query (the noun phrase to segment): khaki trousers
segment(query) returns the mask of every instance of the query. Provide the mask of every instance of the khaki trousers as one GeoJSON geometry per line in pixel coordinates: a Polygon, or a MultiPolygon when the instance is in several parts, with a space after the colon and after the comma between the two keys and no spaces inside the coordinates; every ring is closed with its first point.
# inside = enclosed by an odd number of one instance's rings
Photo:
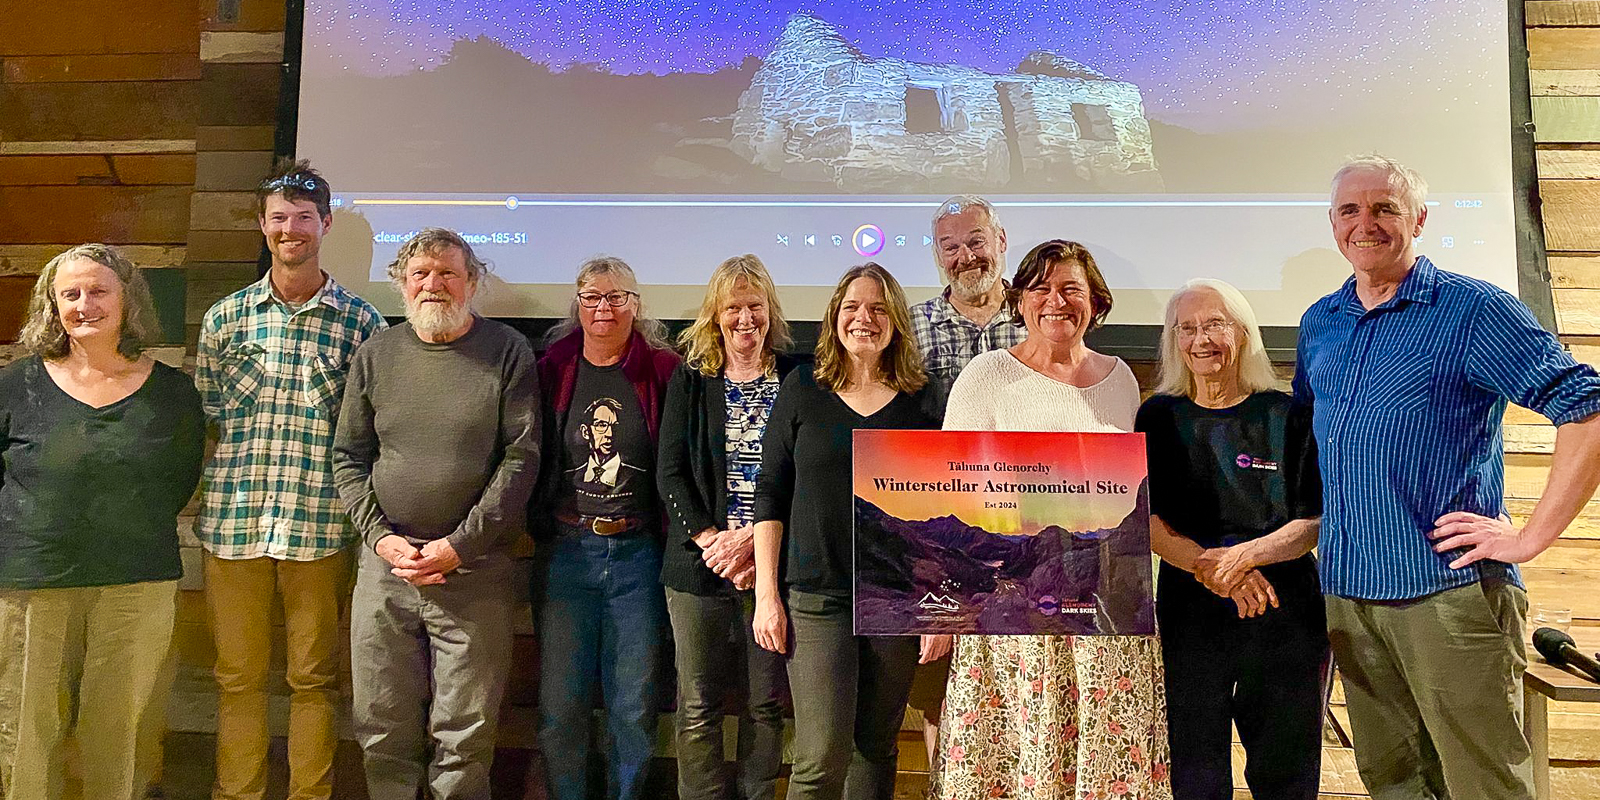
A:
{"type": "Polygon", "coordinates": [[[215,800],[262,800],[266,787],[268,747],[268,682],[273,644],[272,613],[275,602],[281,601],[286,635],[286,677],[291,692],[288,738],[289,800],[326,800],[331,797],[333,764],[337,745],[336,716],[339,701],[339,663],[342,641],[340,615],[349,598],[351,568],[349,550],[319,560],[302,562],[262,558],[231,560],[205,555],[205,596],[217,654],[214,672],[219,690],[215,800]]]}
{"type": "Polygon", "coordinates": [[[1483,799],[1531,800],[1533,792],[1531,749],[1523,733],[1521,720],[1522,676],[1526,666],[1523,623],[1528,603],[1524,590],[1499,581],[1471,584],[1407,602],[1373,602],[1326,596],[1329,636],[1346,693],[1356,759],[1362,779],[1374,800],[1483,799]]]}
{"type": "Polygon", "coordinates": [[[69,734],[76,739],[85,762],[82,778],[83,797],[99,800],[131,800],[144,797],[153,765],[141,757],[140,738],[151,724],[148,715],[165,713],[168,684],[164,680],[176,614],[176,580],[99,587],[21,591],[24,634],[16,741],[8,797],[51,800],[62,796],[65,773],[65,744],[69,734]]]}
{"type": "Polygon", "coordinates": [[[6,797],[9,791],[11,766],[15,750],[21,687],[21,679],[25,638],[25,592],[0,592],[0,798],[6,797]]]}

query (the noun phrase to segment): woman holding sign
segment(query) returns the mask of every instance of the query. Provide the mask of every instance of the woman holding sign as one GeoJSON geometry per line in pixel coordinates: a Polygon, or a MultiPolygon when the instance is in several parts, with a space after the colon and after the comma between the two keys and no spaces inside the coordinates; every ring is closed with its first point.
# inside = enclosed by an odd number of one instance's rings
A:
{"type": "Polygon", "coordinates": [[[896,744],[915,665],[941,657],[949,648],[949,636],[927,636],[916,638],[854,636],[852,606],[852,432],[858,429],[937,429],[940,406],[926,378],[901,286],[882,266],[871,263],[849,269],[838,284],[824,314],[813,368],[798,367],[784,380],[767,425],[755,501],[756,607],[753,628],[758,645],[788,656],[788,674],[795,711],[794,757],[788,800],[836,800],[847,795],[854,799],[888,800],[893,794],[897,755],[896,744]]]}
{"type": "Polygon", "coordinates": [[[1318,535],[1322,491],[1309,419],[1278,386],[1251,308],[1237,289],[1219,280],[1190,281],[1168,301],[1162,338],[1160,386],[1139,412],[1135,428],[1148,436],[1152,547],[1161,558],[1157,611],[1165,662],[1172,735],[1172,783],[1178,798],[1232,798],[1231,725],[1236,725],[1247,755],[1245,778],[1254,797],[1314,800],[1319,790],[1323,690],[1329,646],[1315,560],[1310,554],[1318,535]]]}
{"type": "MultiPolygon", "coordinates": [[[[930,796],[940,798],[1026,797],[1038,800],[1075,800],[1080,797],[1169,798],[1167,725],[1159,644],[1153,636],[960,636],[956,642],[930,796]]],[[[1130,368],[1120,359],[1089,350],[1083,336],[1105,321],[1113,299],[1090,253],[1079,243],[1054,239],[1036,247],[1022,259],[1005,301],[1029,334],[1020,345],[979,355],[962,371],[950,394],[944,429],[1088,432],[1132,432],[1140,391],[1130,368]]]]}

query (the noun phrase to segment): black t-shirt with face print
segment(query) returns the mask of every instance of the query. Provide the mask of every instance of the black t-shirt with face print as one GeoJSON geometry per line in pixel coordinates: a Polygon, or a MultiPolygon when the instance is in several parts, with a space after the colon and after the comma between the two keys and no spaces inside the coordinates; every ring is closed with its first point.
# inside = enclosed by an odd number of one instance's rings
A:
{"type": "Polygon", "coordinates": [[[619,365],[598,367],[580,359],[573,399],[567,414],[563,481],[571,511],[583,516],[652,518],[656,505],[655,454],[637,395],[619,365]]]}

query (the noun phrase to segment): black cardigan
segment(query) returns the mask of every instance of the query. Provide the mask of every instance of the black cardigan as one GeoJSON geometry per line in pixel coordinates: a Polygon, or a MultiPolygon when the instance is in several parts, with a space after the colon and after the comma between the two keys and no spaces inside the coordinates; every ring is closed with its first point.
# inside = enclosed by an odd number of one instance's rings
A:
{"type": "MultiPolygon", "coordinates": [[[[693,537],[708,528],[723,529],[726,525],[727,494],[726,437],[726,384],[723,376],[709,377],[685,363],[676,368],[667,387],[662,414],[657,461],[658,492],[666,513],[667,537],[661,579],[667,588],[700,595],[733,593],[733,585],[706,567],[693,537]]],[[[781,380],[798,362],[781,354],[777,361],[778,376],[781,380]]]]}

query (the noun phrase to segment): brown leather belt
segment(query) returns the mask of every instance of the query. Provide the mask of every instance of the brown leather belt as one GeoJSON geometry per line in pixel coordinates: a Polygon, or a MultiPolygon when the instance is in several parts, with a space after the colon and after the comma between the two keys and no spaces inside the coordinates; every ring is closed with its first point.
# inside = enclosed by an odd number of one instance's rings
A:
{"type": "Polygon", "coordinates": [[[563,513],[557,515],[558,521],[574,527],[587,530],[601,536],[611,536],[630,532],[644,525],[645,520],[638,517],[597,517],[563,513]]]}

